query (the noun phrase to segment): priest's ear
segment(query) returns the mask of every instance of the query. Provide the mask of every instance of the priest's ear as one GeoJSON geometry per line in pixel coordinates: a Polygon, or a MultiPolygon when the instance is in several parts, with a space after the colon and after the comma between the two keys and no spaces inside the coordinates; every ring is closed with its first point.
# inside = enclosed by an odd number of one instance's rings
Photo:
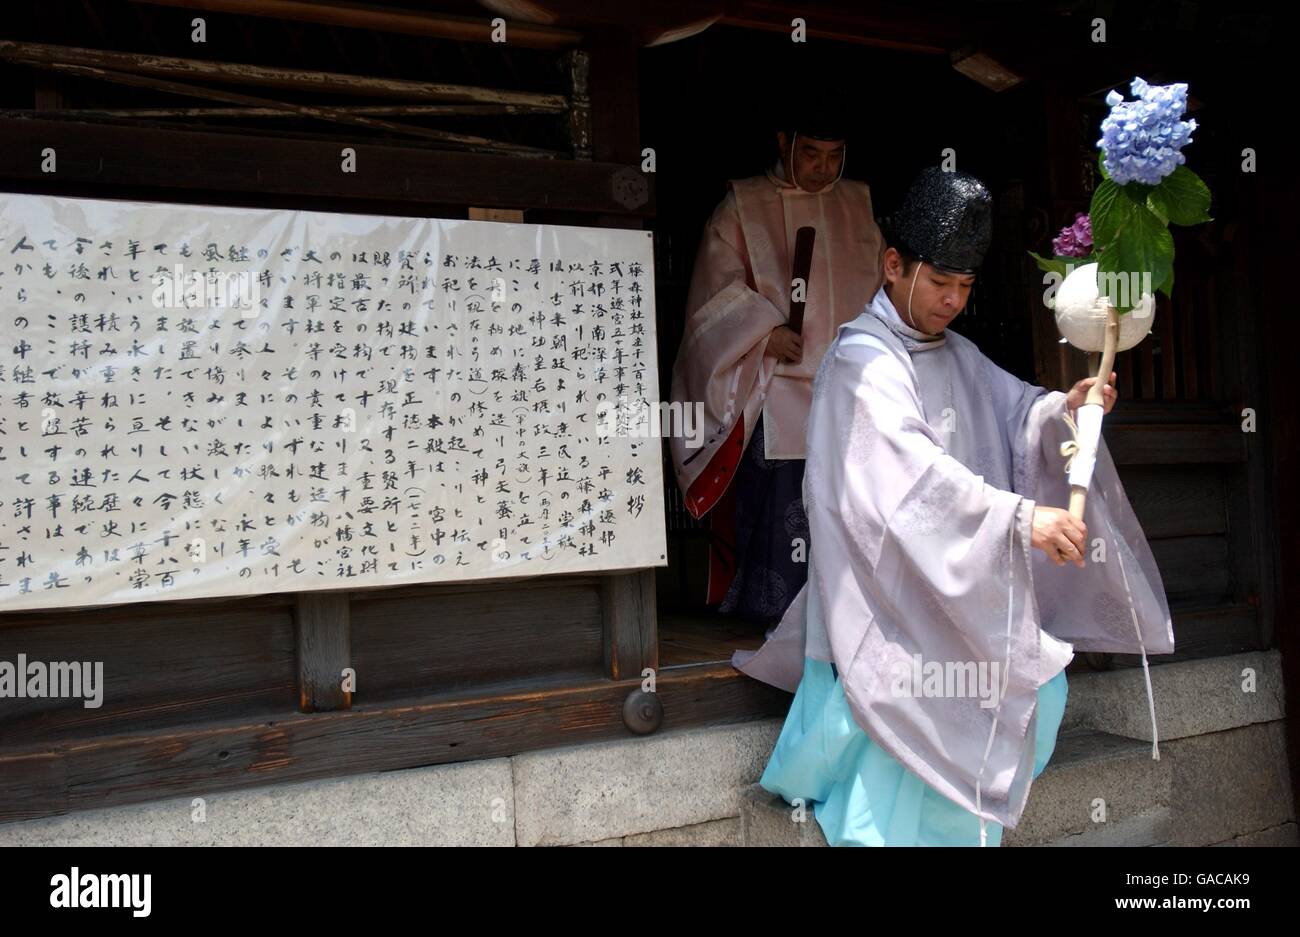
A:
{"type": "Polygon", "coordinates": [[[883,262],[883,271],[886,282],[891,284],[904,279],[910,275],[913,266],[917,263],[917,259],[909,254],[894,247],[889,247],[884,251],[883,262]]]}

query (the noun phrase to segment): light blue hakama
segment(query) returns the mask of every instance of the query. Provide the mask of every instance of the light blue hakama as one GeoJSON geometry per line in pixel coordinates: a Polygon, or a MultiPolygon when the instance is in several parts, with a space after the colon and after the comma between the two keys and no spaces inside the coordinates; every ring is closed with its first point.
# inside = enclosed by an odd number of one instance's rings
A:
{"type": "MultiPolygon", "coordinates": [[[[829,845],[948,846],[979,846],[980,818],[930,788],[869,738],[854,720],[839,680],[830,663],[807,658],[802,679],[760,785],[790,802],[798,798],[811,807],[829,845]]],[[[1038,690],[1034,777],[1039,777],[1052,755],[1067,699],[1067,681],[1063,670],[1038,690]]],[[[986,821],[987,846],[999,846],[1003,827],[994,821],[986,821]]]]}

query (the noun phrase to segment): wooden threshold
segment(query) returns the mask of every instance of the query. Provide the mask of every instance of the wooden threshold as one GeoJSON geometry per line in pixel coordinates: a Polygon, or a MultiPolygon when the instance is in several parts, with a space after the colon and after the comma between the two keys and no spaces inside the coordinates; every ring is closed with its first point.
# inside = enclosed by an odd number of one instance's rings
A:
{"type": "MultiPolygon", "coordinates": [[[[0,754],[0,822],[63,814],[74,811],[315,779],[509,756],[532,750],[632,737],[622,720],[624,698],[640,687],[640,680],[551,679],[550,684],[407,704],[390,703],[369,707],[359,703],[349,710],[207,724],[176,730],[121,734],[88,740],[72,740],[11,750],[0,754]]],[[[745,676],[727,664],[680,665],[658,673],[656,689],[665,710],[662,731],[780,716],[789,708],[789,695],[745,676]]]]}
{"type": "Polygon", "coordinates": [[[703,613],[691,615],[672,614],[660,616],[658,624],[660,664],[661,668],[727,663],[735,650],[755,650],[764,642],[764,628],[714,614],[703,613]]]}

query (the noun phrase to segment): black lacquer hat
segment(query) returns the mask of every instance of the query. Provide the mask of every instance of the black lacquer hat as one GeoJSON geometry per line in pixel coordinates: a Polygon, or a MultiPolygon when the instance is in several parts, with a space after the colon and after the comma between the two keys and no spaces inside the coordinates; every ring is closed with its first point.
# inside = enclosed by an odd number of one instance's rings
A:
{"type": "Polygon", "coordinates": [[[992,196],[982,182],[971,174],[954,171],[948,172],[934,165],[921,171],[910,188],[899,211],[882,223],[889,244],[946,272],[967,274],[976,273],[986,254],[992,237],[992,196]]]}

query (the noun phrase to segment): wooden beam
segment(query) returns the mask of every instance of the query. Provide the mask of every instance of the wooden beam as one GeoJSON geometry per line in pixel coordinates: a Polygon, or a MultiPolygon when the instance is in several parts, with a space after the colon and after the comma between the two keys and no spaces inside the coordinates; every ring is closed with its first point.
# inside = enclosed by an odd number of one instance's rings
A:
{"type": "Polygon", "coordinates": [[[791,34],[793,17],[804,19],[806,37],[939,55],[969,42],[972,31],[968,17],[931,15],[919,8],[895,3],[837,5],[825,1],[803,0],[797,4],[780,0],[733,0],[726,4],[722,23],[730,26],[791,34]]]}
{"type": "MultiPolygon", "coordinates": [[[[0,756],[0,822],[188,795],[196,789],[213,792],[328,777],[515,755],[532,750],[628,737],[621,710],[628,693],[639,689],[639,680],[617,681],[600,680],[443,701],[244,721],[157,733],[141,733],[22,749],[9,747],[0,756]]],[[[740,674],[728,664],[671,668],[658,675],[657,688],[665,709],[665,730],[782,715],[789,705],[790,695],[740,674]]]]}
{"type": "Polygon", "coordinates": [[[498,208],[485,208],[472,205],[468,210],[468,216],[470,220],[476,220],[503,223],[524,223],[524,214],[522,210],[498,208]]]}
{"type": "Polygon", "coordinates": [[[67,762],[61,755],[53,753],[36,753],[23,758],[21,772],[0,771],[0,821],[62,814],[68,811],[68,783],[64,772],[67,762]]]}
{"type": "Polygon", "coordinates": [[[323,594],[304,592],[296,595],[295,623],[299,701],[299,710],[305,713],[351,709],[353,680],[346,680],[344,671],[352,668],[351,649],[350,602],[346,594],[323,594]]]}
{"type": "MultiPolygon", "coordinates": [[[[306,2],[302,0],[134,0],[134,2],[240,15],[265,17],[286,20],[466,42],[492,42],[492,16],[466,17],[435,12],[337,2],[306,2]]],[[[582,34],[572,30],[515,21],[508,22],[506,35],[510,45],[527,48],[559,50],[573,46],[581,42],[582,34]]]]}
{"type": "Polygon", "coordinates": [[[135,87],[141,87],[180,95],[269,108],[279,110],[282,116],[291,115],[394,132],[449,144],[472,150],[540,157],[556,157],[558,153],[533,147],[496,141],[478,136],[445,132],[417,125],[398,123],[336,110],[325,106],[304,105],[202,87],[141,75],[136,75],[85,66],[51,63],[36,66],[57,71],[135,87]]]}
{"type": "Polygon", "coordinates": [[[600,29],[616,29],[631,32],[637,36],[639,45],[653,45],[662,44],[695,35],[720,19],[729,0],[622,0],[616,3],[593,3],[589,0],[478,0],[480,5],[504,17],[551,25],[560,24],[580,29],[589,34],[600,29]]]}
{"type": "Polygon", "coordinates": [[[86,187],[116,186],[137,189],[194,190],[302,196],[317,201],[324,192],[337,199],[575,211],[635,218],[653,215],[653,179],[643,202],[632,204],[616,198],[617,175],[628,167],[600,162],[534,159],[438,150],[412,143],[307,140],[164,128],[141,128],[70,121],[0,118],[0,179],[29,183],[25,191],[87,195],[86,187]],[[344,145],[357,147],[359,171],[344,178],[339,172],[339,148],[344,145]],[[58,174],[41,173],[40,154],[43,147],[54,147],[58,154],[58,174]]]}
{"type": "MultiPolygon", "coordinates": [[[[0,117],[28,117],[53,111],[61,118],[70,119],[124,118],[129,119],[173,118],[250,118],[285,117],[283,107],[168,107],[103,109],[62,107],[60,103],[33,109],[0,109],[0,117]]],[[[502,115],[508,116],[562,113],[564,109],[529,105],[485,105],[463,104],[427,105],[336,105],[327,105],[331,111],[352,114],[382,116],[415,116],[420,117],[502,115]]]]}
{"type": "Polygon", "coordinates": [[[0,40],[0,59],[31,65],[64,64],[159,76],[183,80],[200,80],[294,90],[433,101],[568,107],[563,96],[467,86],[243,64],[0,40]]]}

